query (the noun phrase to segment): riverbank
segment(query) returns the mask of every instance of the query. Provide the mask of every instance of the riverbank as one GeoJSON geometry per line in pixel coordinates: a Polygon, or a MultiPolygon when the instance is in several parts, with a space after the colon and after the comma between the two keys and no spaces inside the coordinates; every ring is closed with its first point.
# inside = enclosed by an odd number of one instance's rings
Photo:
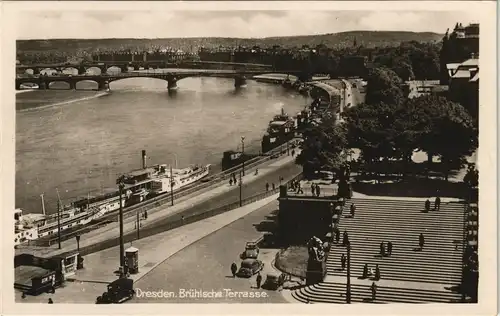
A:
{"type": "Polygon", "coordinates": [[[109,93],[101,91],[80,90],[82,91],[68,90],[23,90],[16,92],[16,111],[25,111],[63,105],[88,100],[106,95],[109,93]]]}

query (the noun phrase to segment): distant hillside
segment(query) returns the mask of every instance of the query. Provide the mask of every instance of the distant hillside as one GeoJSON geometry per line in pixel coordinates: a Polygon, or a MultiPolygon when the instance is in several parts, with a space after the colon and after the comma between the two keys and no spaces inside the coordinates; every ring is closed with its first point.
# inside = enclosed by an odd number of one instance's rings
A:
{"type": "Polygon", "coordinates": [[[43,40],[21,40],[17,41],[18,52],[29,51],[63,51],[68,52],[85,50],[90,51],[101,49],[140,48],[155,46],[170,47],[187,51],[197,51],[198,47],[238,46],[236,45],[270,47],[274,45],[279,45],[283,47],[300,47],[304,45],[315,46],[321,44],[334,48],[340,48],[352,45],[355,38],[357,43],[366,47],[373,47],[396,46],[403,42],[413,41],[422,42],[429,42],[440,41],[444,35],[427,32],[423,33],[392,31],[352,31],[331,34],[281,37],[255,38],[220,38],[216,37],[210,38],[177,38],[155,39],[65,39],[43,40]]]}

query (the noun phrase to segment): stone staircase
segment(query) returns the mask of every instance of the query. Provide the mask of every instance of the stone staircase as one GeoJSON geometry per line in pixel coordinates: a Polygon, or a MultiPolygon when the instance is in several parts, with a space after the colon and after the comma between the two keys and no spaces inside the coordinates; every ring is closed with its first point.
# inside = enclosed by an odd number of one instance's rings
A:
{"type": "MultiPolygon", "coordinates": [[[[377,263],[380,269],[381,280],[376,282],[378,287],[376,303],[393,302],[407,303],[434,302],[457,302],[461,296],[444,289],[461,284],[461,272],[464,205],[456,202],[442,203],[439,211],[423,212],[424,201],[377,199],[352,199],[347,202],[339,227],[341,232],[348,231],[351,247],[351,274],[352,302],[366,302],[371,296],[370,285],[374,280],[361,280],[364,264],[374,269],[377,263]],[[380,257],[380,243],[392,241],[393,247],[392,256],[380,257]],[[421,232],[425,238],[425,244],[423,250],[418,249],[419,236],[421,232]],[[356,205],[355,218],[349,218],[349,208],[352,202],[356,205]],[[418,282],[418,286],[407,287],[404,282],[408,284],[418,282]]],[[[346,271],[341,269],[341,253],[347,255],[346,248],[341,245],[342,233],[339,243],[333,245],[327,259],[328,274],[325,282],[296,290],[292,294],[298,301],[316,303],[345,303],[346,271]]]]}

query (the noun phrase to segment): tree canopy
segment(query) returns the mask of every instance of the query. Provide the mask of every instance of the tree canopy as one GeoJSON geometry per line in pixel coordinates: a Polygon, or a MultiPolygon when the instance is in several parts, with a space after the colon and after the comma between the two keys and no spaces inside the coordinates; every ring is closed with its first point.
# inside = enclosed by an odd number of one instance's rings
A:
{"type": "Polygon", "coordinates": [[[334,115],[330,114],[326,114],[319,122],[311,123],[303,133],[304,140],[301,153],[296,157],[296,163],[303,166],[305,176],[310,176],[317,171],[326,170],[338,173],[341,169],[346,160],[347,155],[345,151],[347,143],[345,126],[339,123],[334,115]]]}

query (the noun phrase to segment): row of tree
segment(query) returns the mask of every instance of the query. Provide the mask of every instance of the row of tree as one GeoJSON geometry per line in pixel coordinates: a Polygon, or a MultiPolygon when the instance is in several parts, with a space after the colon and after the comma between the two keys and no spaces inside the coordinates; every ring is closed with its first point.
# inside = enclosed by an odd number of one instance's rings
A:
{"type": "Polygon", "coordinates": [[[319,170],[329,170],[340,173],[340,167],[345,163],[348,150],[354,148],[360,149],[363,164],[375,164],[382,161],[397,160],[405,166],[409,165],[413,152],[419,150],[426,152],[431,162],[433,156],[439,156],[447,179],[449,171],[464,164],[465,158],[473,153],[478,145],[478,131],[471,116],[460,104],[452,102],[443,97],[429,95],[410,99],[406,99],[400,86],[401,80],[394,71],[384,68],[378,68],[371,71],[368,80],[366,102],[350,108],[343,113],[344,123],[340,124],[333,115],[327,116],[318,124],[309,127],[304,133],[304,149],[296,161],[304,167],[306,175],[319,170]]]}

